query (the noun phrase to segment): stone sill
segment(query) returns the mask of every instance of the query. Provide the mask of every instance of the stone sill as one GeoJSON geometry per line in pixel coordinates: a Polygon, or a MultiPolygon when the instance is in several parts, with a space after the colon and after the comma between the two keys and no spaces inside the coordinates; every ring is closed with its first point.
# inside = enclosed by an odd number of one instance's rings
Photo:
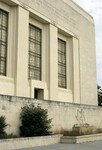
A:
{"type": "Polygon", "coordinates": [[[100,140],[102,140],[102,133],[98,134],[93,134],[89,135],[75,136],[65,136],[61,137],[61,143],[72,144],[82,143],[86,142],[90,142],[100,140]]]}
{"type": "Polygon", "coordinates": [[[48,145],[58,143],[60,143],[60,140],[62,135],[60,134],[58,135],[42,136],[36,137],[22,138],[6,139],[1,139],[0,142],[0,149],[3,150],[13,150],[25,148],[30,148],[40,146],[48,145]]]}

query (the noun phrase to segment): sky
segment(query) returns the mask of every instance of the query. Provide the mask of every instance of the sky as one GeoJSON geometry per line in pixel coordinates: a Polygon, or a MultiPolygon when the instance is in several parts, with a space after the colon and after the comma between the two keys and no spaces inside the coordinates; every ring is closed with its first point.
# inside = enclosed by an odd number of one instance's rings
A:
{"type": "Polygon", "coordinates": [[[96,38],[95,36],[96,40],[96,54],[97,70],[97,84],[101,86],[102,88],[102,0],[72,0],[74,1],[79,5],[90,14],[93,16],[95,23],[95,32],[96,38]]]}

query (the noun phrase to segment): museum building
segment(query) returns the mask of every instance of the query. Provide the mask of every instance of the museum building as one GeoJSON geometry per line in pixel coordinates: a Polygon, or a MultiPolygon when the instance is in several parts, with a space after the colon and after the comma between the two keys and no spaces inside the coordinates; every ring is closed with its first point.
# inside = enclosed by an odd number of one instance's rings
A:
{"type": "Polygon", "coordinates": [[[68,0],[49,0],[51,1],[43,0],[1,0],[0,3],[0,94],[41,99],[51,100],[58,101],[76,103],[97,105],[96,88],[96,61],[95,44],[94,23],[93,19],[88,13],[83,10],[76,4],[72,0],[66,1],[68,0]]]}
{"type": "Polygon", "coordinates": [[[78,123],[77,115],[83,113],[85,123],[87,123],[96,127],[102,127],[100,119],[102,115],[102,110],[98,107],[97,94],[96,67],[95,31],[94,21],[92,17],[72,0],[0,0],[0,114],[6,116],[8,124],[11,124],[6,130],[10,133],[20,134],[19,133],[18,127],[20,123],[19,118],[21,107],[28,103],[40,104],[43,107],[48,109],[50,119],[53,118],[53,131],[64,129],[72,129],[73,125],[78,123]]]}

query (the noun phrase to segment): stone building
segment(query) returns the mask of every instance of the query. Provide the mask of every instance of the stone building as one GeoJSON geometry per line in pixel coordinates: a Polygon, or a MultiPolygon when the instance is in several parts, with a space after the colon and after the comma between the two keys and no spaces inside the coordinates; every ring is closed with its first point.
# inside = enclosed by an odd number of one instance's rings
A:
{"type": "Polygon", "coordinates": [[[83,10],[71,0],[32,0],[1,0],[0,3],[0,94],[17,96],[35,98],[60,101],[66,102],[97,105],[96,90],[96,61],[95,44],[94,23],[93,19],[88,13],[83,10]]]}
{"type": "MultiPolygon", "coordinates": [[[[86,12],[71,0],[0,0],[0,95],[10,95],[6,99],[10,96],[10,97],[15,96],[22,99],[26,98],[30,99],[31,98],[50,101],[54,102],[56,101],[60,103],[67,102],[72,104],[69,105],[77,104],[81,104],[92,105],[97,106],[96,71],[96,64],[95,41],[95,34],[94,21],[92,17],[86,12]]],[[[7,112],[7,109],[12,109],[9,105],[9,101],[4,102],[2,96],[1,97],[1,109],[4,108],[7,112]]]]}

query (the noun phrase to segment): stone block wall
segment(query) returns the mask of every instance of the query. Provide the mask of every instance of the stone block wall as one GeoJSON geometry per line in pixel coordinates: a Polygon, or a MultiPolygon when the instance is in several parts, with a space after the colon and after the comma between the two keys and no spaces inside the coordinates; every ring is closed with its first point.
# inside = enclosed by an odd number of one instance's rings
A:
{"type": "Polygon", "coordinates": [[[63,130],[71,130],[74,124],[83,124],[87,123],[91,126],[93,126],[96,128],[102,128],[102,108],[97,106],[83,105],[68,103],[54,101],[44,100],[39,100],[27,98],[20,97],[16,97],[0,95],[0,115],[4,115],[6,118],[7,123],[9,124],[7,128],[7,131],[8,133],[19,134],[19,128],[20,122],[19,115],[21,111],[21,107],[22,107],[26,104],[34,103],[36,105],[40,104],[42,108],[44,108],[48,109],[48,114],[49,118],[52,118],[52,131],[56,133],[58,133],[63,130]]]}

